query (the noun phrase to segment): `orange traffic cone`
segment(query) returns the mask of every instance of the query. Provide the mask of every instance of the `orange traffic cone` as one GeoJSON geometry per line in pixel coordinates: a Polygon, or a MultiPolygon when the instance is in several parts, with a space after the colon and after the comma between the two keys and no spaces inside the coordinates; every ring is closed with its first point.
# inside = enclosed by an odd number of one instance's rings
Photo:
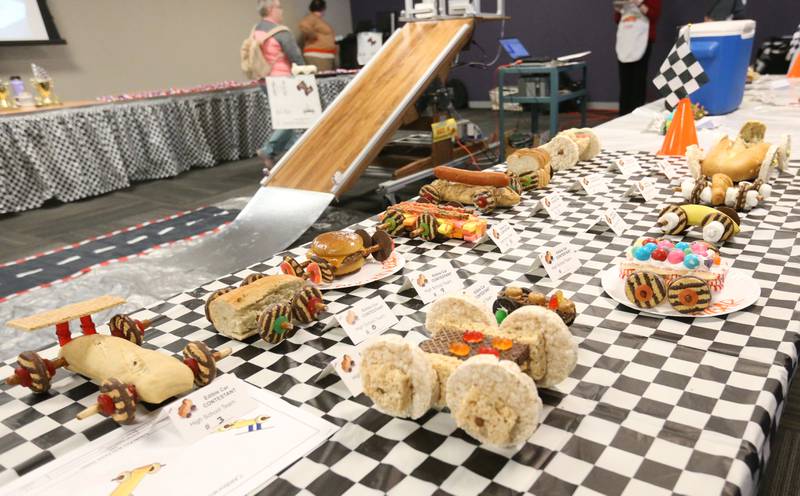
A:
{"type": "Polygon", "coordinates": [[[680,156],[684,156],[688,147],[692,145],[697,145],[698,141],[691,103],[688,98],[683,98],[679,102],[661,148],[657,155],[680,156]]]}
{"type": "Polygon", "coordinates": [[[794,57],[787,75],[788,78],[800,78],[800,50],[798,50],[794,57]]]}

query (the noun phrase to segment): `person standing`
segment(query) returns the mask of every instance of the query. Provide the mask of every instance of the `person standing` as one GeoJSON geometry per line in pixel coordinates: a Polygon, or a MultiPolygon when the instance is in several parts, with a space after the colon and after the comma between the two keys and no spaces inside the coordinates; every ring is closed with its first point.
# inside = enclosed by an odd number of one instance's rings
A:
{"type": "Polygon", "coordinates": [[[734,19],[743,19],[745,4],[744,0],[711,0],[709,7],[705,16],[705,21],[722,21],[734,19]]]}
{"type": "Polygon", "coordinates": [[[336,43],[334,30],[324,18],[326,7],[326,0],[312,0],[309,7],[310,13],[300,21],[299,27],[303,36],[303,55],[308,63],[317,67],[318,71],[329,71],[334,69],[336,53],[336,43]]]}
{"type": "Polygon", "coordinates": [[[656,38],[656,29],[661,10],[661,0],[631,0],[615,2],[615,22],[619,24],[617,50],[619,65],[620,95],[619,97],[620,115],[626,115],[645,103],[646,99],[648,80],[648,66],[653,44],[656,38]],[[621,40],[620,36],[625,32],[623,23],[638,23],[642,31],[640,36],[633,36],[634,41],[630,41],[635,46],[625,46],[630,40],[621,40]],[[646,33],[643,26],[647,24],[646,33]]]}
{"type": "MultiPolygon", "coordinates": [[[[292,64],[305,65],[304,59],[291,31],[287,29],[276,33],[275,29],[283,25],[283,9],[280,0],[258,0],[258,11],[262,19],[256,27],[253,35],[260,46],[262,54],[271,67],[271,71],[268,77],[284,77],[292,75],[292,64]]],[[[296,130],[286,129],[275,129],[262,148],[258,150],[257,154],[264,163],[264,176],[268,175],[278,159],[293,145],[297,138],[296,130]]],[[[261,85],[262,90],[266,93],[266,85],[261,85]]]]}

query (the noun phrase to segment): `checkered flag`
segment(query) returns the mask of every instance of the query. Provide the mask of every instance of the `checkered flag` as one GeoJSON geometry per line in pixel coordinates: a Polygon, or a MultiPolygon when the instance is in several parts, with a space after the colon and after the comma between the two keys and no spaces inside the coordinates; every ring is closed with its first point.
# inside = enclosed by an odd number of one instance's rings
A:
{"type": "Polygon", "coordinates": [[[787,55],[786,60],[791,63],[794,59],[795,55],[800,51],[800,24],[794,34],[790,43],[790,46],[787,55]]]}
{"type": "Polygon", "coordinates": [[[709,81],[709,79],[702,66],[697,60],[691,51],[689,41],[688,30],[684,30],[680,34],[676,43],[659,69],[659,74],[653,81],[661,95],[665,97],[667,107],[671,110],[675,108],[680,100],[695,92],[709,81]]]}

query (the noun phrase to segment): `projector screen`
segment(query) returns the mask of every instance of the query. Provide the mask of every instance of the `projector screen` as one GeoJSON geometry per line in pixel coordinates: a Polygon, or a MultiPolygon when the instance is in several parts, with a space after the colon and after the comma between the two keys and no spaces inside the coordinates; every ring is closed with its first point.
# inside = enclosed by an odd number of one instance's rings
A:
{"type": "Polygon", "coordinates": [[[0,0],[0,43],[7,44],[52,43],[63,43],[56,30],[44,0],[0,0]]]}

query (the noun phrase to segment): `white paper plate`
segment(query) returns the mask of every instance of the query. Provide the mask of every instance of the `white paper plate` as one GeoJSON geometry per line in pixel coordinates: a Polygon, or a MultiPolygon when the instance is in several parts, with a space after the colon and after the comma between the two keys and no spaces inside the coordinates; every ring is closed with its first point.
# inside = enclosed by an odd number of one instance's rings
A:
{"type": "Polygon", "coordinates": [[[645,314],[668,317],[716,317],[739,311],[755,303],[760,298],[760,284],[749,275],[736,269],[730,269],[726,278],[724,289],[719,293],[714,294],[711,306],[703,312],[695,314],[683,314],[674,310],[667,300],[652,309],[639,308],[630,302],[626,297],[624,280],[619,277],[619,267],[614,265],[602,273],[602,286],[605,292],[616,302],[645,314]]]}
{"type": "MultiPolygon", "coordinates": [[[[381,263],[370,256],[364,266],[358,271],[343,277],[336,278],[329,284],[323,283],[318,285],[318,288],[323,291],[361,286],[384,278],[399,272],[405,266],[406,260],[399,252],[394,251],[388,259],[381,263]]],[[[275,275],[281,273],[280,267],[274,267],[267,272],[275,275]]],[[[304,260],[300,257],[299,261],[304,260]]]]}

